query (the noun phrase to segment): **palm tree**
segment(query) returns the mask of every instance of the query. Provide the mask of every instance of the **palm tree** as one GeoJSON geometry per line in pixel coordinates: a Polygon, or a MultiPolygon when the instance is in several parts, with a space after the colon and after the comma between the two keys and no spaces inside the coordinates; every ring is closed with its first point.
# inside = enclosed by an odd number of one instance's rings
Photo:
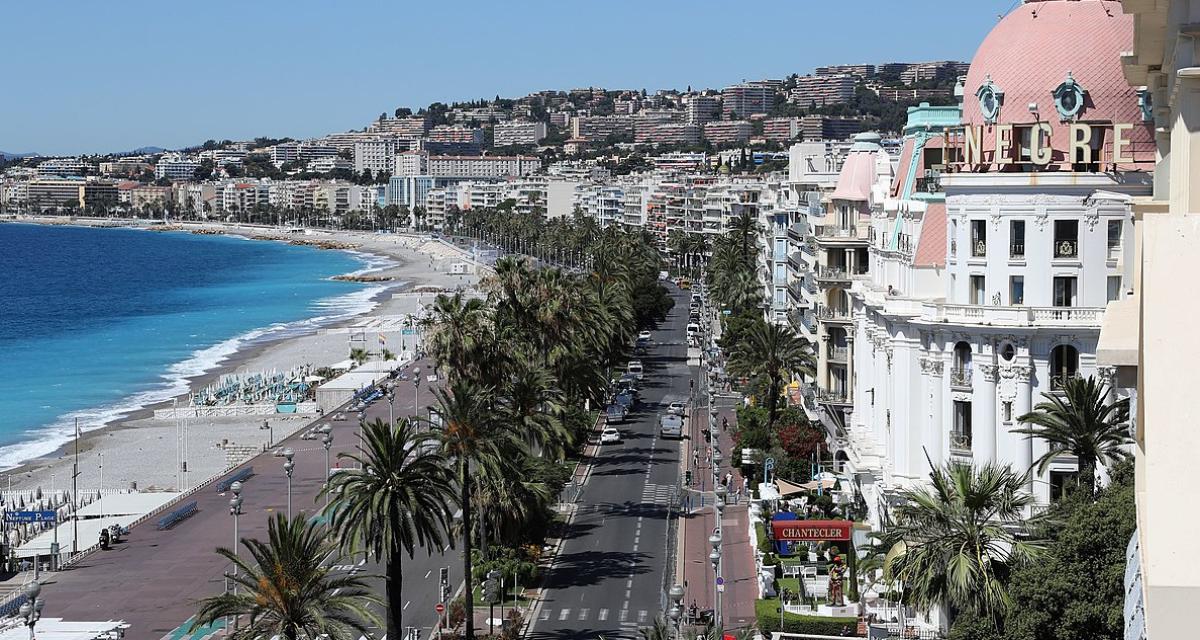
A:
{"type": "Polygon", "coordinates": [[[1032,412],[1018,417],[1019,422],[1030,425],[1014,432],[1040,438],[1049,443],[1049,450],[1034,463],[1038,474],[1044,474],[1054,459],[1065,453],[1073,454],[1079,463],[1078,486],[1091,498],[1095,493],[1095,472],[1098,464],[1108,465],[1129,458],[1129,451],[1125,448],[1133,442],[1127,426],[1130,408],[1128,398],[1109,403],[1109,387],[1090,376],[1086,378],[1073,378],[1066,381],[1060,393],[1043,393],[1044,401],[1037,404],[1032,412]]]}
{"type": "Polygon", "coordinates": [[[778,403],[785,381],[796,375],[812,378],[815,374],[815,359],[806,340],[796,335],[790,328],[759,320],[746,333],[742,340],[733,346],[729,364],[730,372],[767,381],[767,391],[765,401],[768,411],[768,429],[773,427],[778,411],[778,403]]]}
{"type": "Polygon", "coordinates": [[[884,580],[900,580],[910,603],[922,607],[941,606],[952,620],[959,612],[967,610],[998,622],[1013,604],[1006,585],[1013,569],[1035,559],[1043,549],[1041,543],[1014,533],[1021,528],[1025,510],[1034,500],[1024,489],[1028,477],[1012,470],[1009,466],[990,463],[977,468],[970,464],[953,462],[931,471],[929,486],[906,490],[901,495],[903,501],[895,510],[895,521],[877,536],[886,552],[884,563],[884,580]]]}
{"type": "Polygon", "coordinates": [[[460,492],[459,503],[462,510],[462,533],[465,591],[465,634],[467,638],[473,637],[472,535],[473,521],[472,494],[477,475],[502,476],[506,464],[519,458],[522,452],[521,438],[511,430],[505,429],[494,410],[495,396],[493,387],[483,387],[463,378],[452,378],[447,388],[436,389],[434,393],[441,424],[440,429],[441,450],[454,467],[460,492]]]}
{"type": "Polygon", "coordinates": [[[452,478],[436,445],[438,439],[433,433],[419,430],[413,422],[403,419],[392,425],[378,419],[364,425],[357,454],[340,453],[337,458],[352,461],[357,468],[344,470],[332,476],[325,492],[334,498],[327,509],[332,529],[337,532],[343,549],[350,551],[362,550],[385,564],[388,636],[400,638],[402,628],[402,553],[413,557],[415,547],[438,548],[442,546],[452,518],[451,505],[455,499],[452,478]]]}
{"type": "Polygon", "coordinates": [[[757,251],[756,237],[760,230],[759,224],[753,218],[748,211],[744,211],[729,223],[729,231],[731,236],[736,239],[737,244],[743,259],[753,259],[754,255],[751,250],[757,251]]]}
{"type": "Polygon", "coordinates": [[[367,625],[378,623],[369,606],[378,602],[363,578],[351,575],[333,576],[330,568],[337,563],[325,561],[337,551],[324,530],[302,515],[290,520],[281,513],[268,520],[268,541],[243,538],[241,542],[251,556],[246,560],[225,547],[216,551],[236,567],[237,575],[230,578],[241,591],[237,594],[227,593],[203,599],[191,627],[192,631],[227,617],[248,617],[248,624],[228,636],[240,640],[250,640],[277,636],[286,640],[326,637],[336,640],[350,640],[369,633],[367,625]]]}
{"type": "Polygon", "coordinates": [[[369,352],[363,348],[351,348],[349,355],[349,357],[356,365],[360,366],[368,360],[369,356],[369,352]]]}
{"type": "Polygon", "coordinates": [[[428,351],[448,379],[465,378],[479,380],[488,367],[487,350],[493,348],[490,313],[485,301],[480,298],[466,298],[460,292],[452,296],[439,295],[435,300],[430,317],[426,320],[428,351]]]}

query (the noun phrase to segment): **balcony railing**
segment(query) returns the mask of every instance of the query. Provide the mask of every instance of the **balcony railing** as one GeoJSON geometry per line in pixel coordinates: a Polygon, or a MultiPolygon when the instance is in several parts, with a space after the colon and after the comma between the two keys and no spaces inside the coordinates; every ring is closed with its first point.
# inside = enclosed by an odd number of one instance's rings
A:
{"type": "Polygon", "coordinates": [[[1051,375],[1050,380],[1051,389],[1054,391],[1062,391],[1070,381],[1081,377],[1079,373],[1074,372],[1072,373],[1051,375]]]}
{"type": "Polygon", "coordinates": [[[848,397],[845,391],[839,390],[834,390],[818,389],[817,394],[817,400],[819,403],[832,404],[848,404],[848,397]]]}
{"type": "Polygon", "coordinates": [[[1025,258],[1025,248],[1023,243],[1010,243],[1010,258],[1025,258]]]}
{"type": "Polygon", "coordinates": [[[832,360],[845,362],[848,356],[848,347],[842,346],[836,346],[830,345],[827,351],[828,357],[832,360]]]}
{"type": "Polygon", "coordinates": [[[972,437],[970,433],[955,429],[950,431],[949,438],[950,450],[957,453],[961,453],[970,454],[972,450],[972,437]]]}
{"type": "Polygon", "coordinates": [[[852,319],[851,314],[846,310],[838,309],[834,309],[827,307],[819,307],[817,315],[819,320],[825,321],[842,322],[850,322],[852,319]]]}
{"type": "Polygon", "coordinates": [[[950,370],[950,383],[952,387],[962,389],[970,390],[972,386],[972,370],[968,367],[952,367],[950,370]]]}
{"type": "Polygon", "coordinates": [[[981,240],[977,240],[972,243],[972,257],[986,257],[987,248],[986,241],[981,240]]]}
{"type": "Polygon", "coordinates": [[[941,192],[942,189],[940,181],[940,176],[932,176],[926,177],[917,178],[915,188],[917,192],[934,193],[941,192]]]}
{"type": "Polygon", "coordinates": [[[820,228],[816,235],[821,238],[838,239],[856,239],[862,237],[857,226],[848,228],[827,225],[820,228]]]}
{"type": "Polygon", "coordinates": [[[1056,240],[1054,246],[1054,258],[1076,258],[1078,255],[1078,246],[1076,241],[1072,240],[1056,240]]]}
{"type": "Polygon", "coordinates": [[[834,267],[818,265],[816,272],[818,281],[839,282],[848,282],[850,279],[850,275],[847,270],[841,267],[834,267]]]}
{"type": "Polygon", "coordinates": [[[788,256],[788,263],[794,270],[803,271],[807,269],[807,268],[802,259],[800,251],[793,251],[788,256]]]}

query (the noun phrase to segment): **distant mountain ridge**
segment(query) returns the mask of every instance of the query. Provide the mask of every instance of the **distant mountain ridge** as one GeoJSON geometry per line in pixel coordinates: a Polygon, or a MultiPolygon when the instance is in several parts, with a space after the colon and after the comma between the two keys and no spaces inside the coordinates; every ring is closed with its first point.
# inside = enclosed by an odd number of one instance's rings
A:
{"type": "Polygon", "coordinates": [[[40,154],[35,152],[19,153],[14,153],[10,152],[0,151],[0,158],[9,159],[32,157],[40,154]]]}

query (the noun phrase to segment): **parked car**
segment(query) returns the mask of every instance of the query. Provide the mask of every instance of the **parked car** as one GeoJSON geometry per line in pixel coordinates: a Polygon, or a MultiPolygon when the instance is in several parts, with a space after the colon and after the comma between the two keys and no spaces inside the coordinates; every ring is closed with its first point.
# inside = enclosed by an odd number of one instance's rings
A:
{"type": "Polygon", "coordinates": [[[659,422],[660,436],[664,438],[671,438],[682,439],[683,427],[683,419],[676,415],[666,414],[661,417],[659,422]]]}
{"type": "Polygon", "coordinates": [[[668,413],[672,415],[680,416],[684,416],[685,411],[686,407],[685,403],[680,401],[676,401],[670,403],[668,407],[668,413]]]}
{"type": "Polygon", "coordinates": [[[627,391],[619,394],[614,398],[614,403],[624,407],[628,410],[632,410],[636,402],[636,398],[632,391],[627,391]]]}
{"type": "Polygon", "coordinates": [[[344,421],[347,419],[344,412],[338,412],[333,415],[331,419],[334,421],[344,421]]]}
{"type": "Polygon", "coordinates": [[[622,439],[620,431],[618,429],[611,427],[605,427],[601,434],[601,443],[620,443],[622,439]]]}
{"type": "Polygon", "coordinates": [[[688,324],[686,329],[688,338],[694,338],[699,334],[700,330],[700,324],[692,322],[688,324]]]}

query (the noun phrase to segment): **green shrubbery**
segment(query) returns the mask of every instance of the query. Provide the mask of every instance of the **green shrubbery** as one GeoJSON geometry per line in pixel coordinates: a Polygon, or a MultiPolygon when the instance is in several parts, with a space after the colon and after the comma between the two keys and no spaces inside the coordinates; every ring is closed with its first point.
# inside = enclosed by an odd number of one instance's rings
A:
{"type": "MultiPolygon", "coordinates": [[[[785,614],[782,629],[787,633],[840,636],[848,630],[849,635],[856,635],[858,621],[856,617],[831,617],[785,614]]],[[[779,632],[781,628],[779,607],[781,601],[774,599],[756,601],[757,626],[764,635],[774,632],[779,632]]]]}

